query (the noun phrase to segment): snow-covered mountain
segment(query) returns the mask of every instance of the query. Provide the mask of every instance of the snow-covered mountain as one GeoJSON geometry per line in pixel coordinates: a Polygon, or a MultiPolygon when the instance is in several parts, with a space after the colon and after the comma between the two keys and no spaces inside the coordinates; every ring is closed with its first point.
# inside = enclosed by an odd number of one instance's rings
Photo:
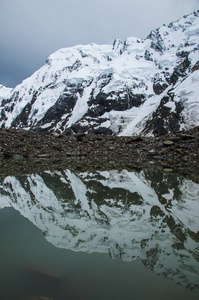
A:
{"type": "Polygon", "coordinates": [[[59,50],[51,55],[46,61],[45,65],[15,88],[0,102],[0,127],[11,127],[72,133],[82,132],[87,133],[105,133],[121,135],[148,134],[156,134],[190,128],[199,125],[199,17],[199,10],[177,21],[153,30],[146,39],[128,38],[123,42],[117,38],[112,45],[100,45],[94,44],[77,46],[59,50]]]}
{"type": "Polygon", "coordinates": [[[15,177],[9,176],[0,180],[0,207],[12,206],[39,228],[47,240],[57,247],[91,253],[107,253],[113,258],[120,258],[127,262],[137,259],[141,260],[145,266],[156,273],[167,277],[188,288],[199,287],[199,268],[198,235],[199,207],[198,196],[199,184],[170,173],[163,173],[159,170],[146,169],[140,172],[118,171],[106,171],[84,172],[79,171],[73,172],[68,170],[53,172],[46,171],[42,173],[15,177]]]}
{"type": "Polygon", "coordinates": [[[8,88],[0,84],[0,101],[8,96],[9,94],[12,90],[12,88],[8,88]]]}

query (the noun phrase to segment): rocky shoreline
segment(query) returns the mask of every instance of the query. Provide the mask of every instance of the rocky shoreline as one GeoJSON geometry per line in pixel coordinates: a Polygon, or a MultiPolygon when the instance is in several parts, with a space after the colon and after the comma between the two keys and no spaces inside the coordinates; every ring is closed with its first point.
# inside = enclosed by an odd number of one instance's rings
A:
{"type": "Polygon", "coordinates": [[[104,135],[85,135],[81,134],[72,136],[66,136],[55,133],[47,134],[17,129],[0,129],[0,175],[13,174],[18,174],[30,171],[36,171],[55,168],[66,168],[64,167],[77,168],[83,167],[88,169],[95,168],[113,169],[116,168],[141,168],[149,164],[154,164],[158,165],[168,172],[177,169],[181,169],[184,173],[198,172],[199,162],[199,127],[197,127],[185,132],[179,132],[175,134],[155,137],[145,137],[139,136],[123,137],[104,135]]]}

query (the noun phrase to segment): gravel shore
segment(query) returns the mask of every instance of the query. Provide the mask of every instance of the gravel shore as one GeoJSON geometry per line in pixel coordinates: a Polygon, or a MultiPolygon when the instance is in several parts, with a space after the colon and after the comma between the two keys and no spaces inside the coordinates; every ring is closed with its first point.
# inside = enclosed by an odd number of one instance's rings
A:
{"type": "Polygon", "coordinates": [[[55,133],[45,134],[36,132],[14,129],[0,129],[0,174],[17,173],[43,169],[50,169],[56,166],[62,168],[69,167],[78,168],[82,167],[87,168],[109,168],[141,168],[149,164],[155,164],[161,166],[166,171],[172,170],[177,168],[189,173],[193,171],[197,173],[199,165],[199,126],[193,129],[185,132],[179,132],[175,134],[155,137],[145,137],[139,136],[123,137],[104,135],[82,135],[66,136],[55,133]]]}

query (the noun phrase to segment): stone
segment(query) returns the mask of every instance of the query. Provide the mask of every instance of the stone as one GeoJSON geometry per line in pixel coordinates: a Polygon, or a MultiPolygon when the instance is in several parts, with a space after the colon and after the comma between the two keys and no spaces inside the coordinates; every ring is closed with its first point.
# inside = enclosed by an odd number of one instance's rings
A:
{"type": "Polygon", "coordinates": [[[171,168],[164,168],[163,171],[167,173],[172,172],[173,172],[173,169],[171,168]]]}
{"type": "Polygon", "coordinates": [[[156,148],[160,148],[163,147],[164,143],[162,141],[158,141],[160,142],[156,143],[156,148]]]}
{"type": "Polygon", "coordinates": [[[131,136],[131,141],[129,142],[139,142],[143,141],[143,138],[140,136],[133,136],[132,138],[131,136]]]}
{"type": "Polygon", "coordinates": [[[166,140],[165,142],[164,140],[164,145],[169,146],[173,145],[174,143],[174,142],[170,140],[166,140]]]}
{"type": "Polygon", "coordinates": [[[39,153],[38,158],[48,158],[52,155],[50,154],[40,154],[39,153]]]}
{"type": "Polygon", "coordinates": [[[20,161],[24,159],[24,156],[20,154],[14,154],[13,157],[14,159],[20,161]]]}
{"type": "Polygon", "coordinates": [[[56,132],[52,132],[52,134],[51,132],[52,136],[56,137],[60,137],[60,134],[56,132]]]}
{"type": "Polygon", "coordinates": [[[181,134],[180,136],[182,140],[196,139],[195,138],[195,137],[191,135],[185,134],[181,134]]]}
{"type": "Polygon", "coordinates": [[[153,156],[157,154],[157,152],[153,149],[152,149],[148,151],[148,156],[153,156]]]}

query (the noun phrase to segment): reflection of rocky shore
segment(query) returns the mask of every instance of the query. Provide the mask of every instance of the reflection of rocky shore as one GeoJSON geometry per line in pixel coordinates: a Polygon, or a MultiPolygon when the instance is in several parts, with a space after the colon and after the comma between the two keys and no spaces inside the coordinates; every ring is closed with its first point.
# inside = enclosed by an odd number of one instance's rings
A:
{"type": "Polygon", "coordinates": [[[158,274],[161,274],[188,288],[199,288],[199,254],[198,250],[199,236],[198,228],[199,220],[198,184],[171,173],[163,173],[157,170],[145,170],[138,172],[118,171],[72,172],[68,170],[52,172],[47,171],[43,173],[17,177],[9,176],[1,180],[0,186],[1,198],[0,206],[12,206],[42,230],[45,237],[48,241],[58,247],[77,251],[107,253],[113,258],[119,257],[125,261],[131,261],[140,258],[146,266],[158,274]]]}
{"type": "Polygon", "coordinates": [[[66,136],[54,134],[50,134],[46,135],[29,131],[10,129],[11,130],[0,129],[0,164],[1,174],[19,174],[20,171],[25,173],[31,170],[34,172],[41,167],[41,161],[44,166],[43,171],[53,165],[70,166],[70,167],[77,166],[84,166],[96,168],[104,166],[109,169],[118,168],[128,168],[145,165],[150,161],[157,163],[166,168],[180,168],[185,172],[191,173],[193,168],[199,171],[199,126],[187,132],[183,132],[170,136],[163,136],[154,138],[150,137],[124,137],[100,135],[86,135],[66,136]]]}

